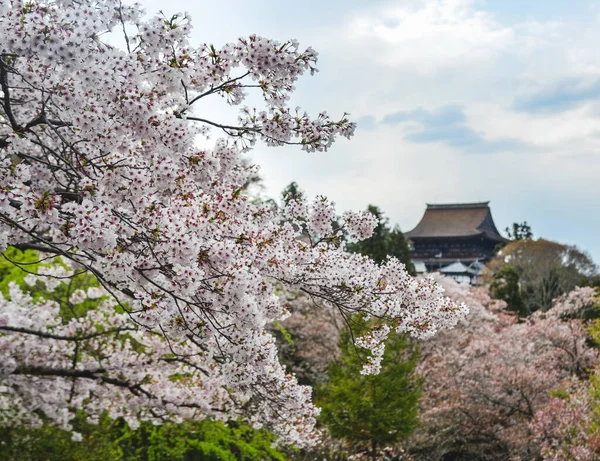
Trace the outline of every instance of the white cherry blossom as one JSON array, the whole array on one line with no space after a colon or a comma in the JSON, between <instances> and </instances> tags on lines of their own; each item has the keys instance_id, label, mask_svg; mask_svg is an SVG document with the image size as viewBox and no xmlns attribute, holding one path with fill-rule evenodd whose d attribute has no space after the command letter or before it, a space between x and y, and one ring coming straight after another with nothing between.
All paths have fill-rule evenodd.
<instances>
[{"instance_id":1,"label":"white cherry blossom","mask_svg":"<svg viewBox=\"0 0 600 461\"><path fill-rule=\"evenodd\" d=\"M37 276L50 291L81 271L95 276L103 288L74 294L70 302L98 299L98 309L64 323L54 300L34 300L16 286L2 303L0 326L0 390L2 410L9 408L10 420L39 424L39 410L66 428L75 408L84 408L92 419L104 410L133 424L144 419L241 416L274 429L284 440L301 444L311 442L317 409L312 405L310 389L301 385L279 365L274 339L264 327L287 314L276 287L301 291L349 316L360 312L379 318L390 327L380 330L376 340L362 340L377 358L389 328L424 336L455 324L465 308L442 297L443 292L433 280L411 278L395 258L379 267L366 257L348 254L338 242L346 230L353 240L369 237L376 222L369 214L346 213L336 229L331 225L337 211L324 196L311 201L294 200L281 212L246 198L242 187L251 172L242 161L244 152L259 141L271 146L296 144L306 151L324 151L340 136L351 138L355 127L346 114L336 119L323 112L314 117L286 105L298 77L316 72L317 54L311 47L303 50L295 40L280 42L253 35L217 48L210 44L190 44L190 15L156 16L144 21L139 6L123 6L119 0L42 0L35 2L4 0L0 6L0 244L62 257L71 267L58 264L43 265ZM238 121L213 120L203 113L198 102L218 95L240 108ZM104 41L107 34L135 30L135 35L125 35L126 50L117 48ZM211 130L221 135L212 148L198 148L195 141ZM265 102L262 108L243 107L249 93L258 92Z\"/></svg>"}]
</instances>

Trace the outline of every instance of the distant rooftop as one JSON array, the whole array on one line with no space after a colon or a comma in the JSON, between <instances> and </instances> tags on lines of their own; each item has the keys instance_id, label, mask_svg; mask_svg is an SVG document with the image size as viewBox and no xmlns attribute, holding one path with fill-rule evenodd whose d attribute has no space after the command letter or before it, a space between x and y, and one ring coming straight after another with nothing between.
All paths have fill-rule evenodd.
<instances>
[{"instance_id":1,"label":"distant rooftop","mask_svg":"<svg viewBox=\"0 0 600 461\"><path fill-rule=\"evenodd\" d=\"M481 235L499 242L507 241L499 233L493 221L488 201L484 202L459 203L451 204L428 204L422 219L415 228L405 234L409 238L467 237Z\"/></svg>"},{"instance_id":2,"label":"distant rooftop","mask_svg":"<svg viewBox=\"0 0 600 461\"><path fill-rule=\"evenodd\" d=\"M439 272L447 274L468 274L475 275L479 272L477 270L472 268L465 265L461 261L457 261L449 265L441 268L440 267Z\"/></svg>"},{"instance_id":3,"label":"distant rooftop","mask_svg":"<svg viewBox=\"0 0 600 461\"><path fill-rule=\"evenodd\" d=\"M485 208L485 207L489 208L489 201L484 202L461 203L449 204L427 204L427 209L454 209L481 208Z\"/></svg>"}]
</instances>

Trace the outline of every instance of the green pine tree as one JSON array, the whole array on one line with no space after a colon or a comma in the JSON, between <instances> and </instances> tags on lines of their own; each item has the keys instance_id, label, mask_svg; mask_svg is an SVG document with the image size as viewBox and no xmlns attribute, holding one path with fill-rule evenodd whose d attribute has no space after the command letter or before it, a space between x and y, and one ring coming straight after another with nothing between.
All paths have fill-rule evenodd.
<instances>
[{"instance_id":1,"label":"green pine tree","mask_svg":"<svg viewBox=\"0 0 600 461\"><path fill-rule=\"evenodd\" d=\"M383 359L381 372L377 375L360 375L365 359L361 351L355 349L349 332L344 332L340 340L341 357L330 366L328 383L317 390L317 403L322 408L321 421L325 423L334 437L344 439L358 449L366 450L375 459L379 450L402 439L411 434L418 424L418 406L423 381L414 374L419 354L417 347L409 341L405 335L391 335L387 342ZM360 318L353 318L353 335L365 334L369 324Z\"/></svg>"}]
</instances>

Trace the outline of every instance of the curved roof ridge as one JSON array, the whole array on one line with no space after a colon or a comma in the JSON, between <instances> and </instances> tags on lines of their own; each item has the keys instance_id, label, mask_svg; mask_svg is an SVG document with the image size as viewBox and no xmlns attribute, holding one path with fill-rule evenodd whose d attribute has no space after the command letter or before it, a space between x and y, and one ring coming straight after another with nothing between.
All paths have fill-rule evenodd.
<instances>
[{"instance_id":1,"label":"curved roof ridge","mask_svg":"<svg viewBox=\"0 0 600 461\"><path fill-rule=\"evenodd\" d=\"M493 221L488 201L484 202L475 202L459 204L428 204L422 218L415 228L405 234L409 238L454 237L465 237L479 235L485 235L493 240L506 241L499 233Z\"/></svg>"},{"instance_id":2,"label":"curved roof ridge","mask_svg":"<svg viewBox=\"0 0 600 461\"><path fill-rule=\"evenodd\" d=\"M431 204L427 203L427 209L451 209L474 208L482 208L489 207L489 200L484 202L476 202L462 203L440 204Z\"/></svg>"}]
</instances>

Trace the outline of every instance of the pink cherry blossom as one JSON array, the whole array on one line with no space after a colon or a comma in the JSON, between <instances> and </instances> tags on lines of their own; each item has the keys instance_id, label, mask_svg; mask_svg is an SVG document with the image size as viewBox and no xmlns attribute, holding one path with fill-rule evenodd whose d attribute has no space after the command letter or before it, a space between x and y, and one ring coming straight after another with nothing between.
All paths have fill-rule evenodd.
<instances>
[{"instance_id":1,"label":"pink cherry blossom","mask_svg":"<svg viewBox=\"0 0 600 461\"><path fill-rule=\"evenodd\" d=\"M599 358L580 314L593 305L595 290L588 288L578 288L564 297L556 299L552 308L544 313L536 313L525 321L519 322L516 316L505 309L504 302L491 300L485 287L467 287L446 278L438 278L449 296L466 303L472 311L455 330L440 333L436 338L422 343L423 360L419 367L426 380L423 398L423 413L422 424L411 441L414 450L426 450L430 460L442 459L449 453L462 453L462 457L475 452L495 453L508 459L523 460L536 459L534 455L540 452L539 439L533 436L529 424L542 412L551 411L552 404L551 391L560 389L572 382L584 382Z\"/></svg>"}]
</instances>

